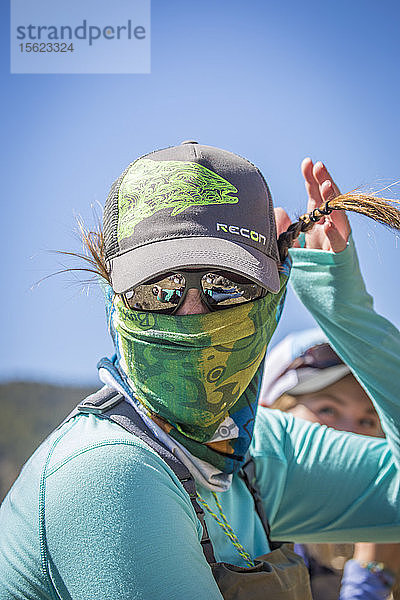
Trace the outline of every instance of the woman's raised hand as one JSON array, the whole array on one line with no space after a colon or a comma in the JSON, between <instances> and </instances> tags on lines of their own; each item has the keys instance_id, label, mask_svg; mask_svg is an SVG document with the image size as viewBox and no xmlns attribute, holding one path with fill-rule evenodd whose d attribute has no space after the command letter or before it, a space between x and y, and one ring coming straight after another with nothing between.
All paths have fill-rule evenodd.
<instances>
[{"instance_id":1,"label":"woman's raised hand","mask_svg":"<svg viewBox=\"0 0 400 600\"><path fill-rule=\"evenodd\" d=\"M339 252L345 249L351 229L348 219L344 211L339 211L335 210L328 216L324 217L314 226L310 232L306 234L306 247L313 249L320 249L328 251ZM311 158L305 158L302 162L301 169L305 181L305 185L308 196L308 200L307 213L311 211L330 199L340 194L339 190L325 166L320 160L314 166Z\"/></svg>"},{"instance_id":2,"label":"woman's raised hand","mask_svg":"<svg viewBox=\"0 0 400 600\"><path fill-rule=\"evenodd\" d=\"M312 249L319 249L336 252L340 252L346 248L349 235L351 230L349 222L344 211L333 211L331 215L323 217L305 236L306 243L304 247ZM319 161L314 165L310 158L305 158L302 162L301 168L305 183L308 199L307 212L310 212L316 208L319 208L323 203L339 194L339 190L328 171L323 163ZM275 209L275 214L278 236L290 226L290 219L284 209L279 207ZM293 245L299 247L298 240Z\"/></svg>"}]
</instances>

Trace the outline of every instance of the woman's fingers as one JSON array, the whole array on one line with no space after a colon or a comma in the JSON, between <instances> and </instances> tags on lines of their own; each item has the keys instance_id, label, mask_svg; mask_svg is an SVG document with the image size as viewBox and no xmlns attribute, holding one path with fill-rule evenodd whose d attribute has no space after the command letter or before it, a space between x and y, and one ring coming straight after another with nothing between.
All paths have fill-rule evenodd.
<instances>
[{"instance_id":1,"label":"woman's fingers","mask_svg":"<svg viewBox=\"0 0 400 600\"><path fill-rule=\"evenodd\" d=\"M328 249L336 253L343 251L347 245L347 239L344 238L337 228L333 221L329 217L324 220L323 229L326 236L329 241L330 248Z\"/></svg>"},{"instance_id":2,"label":"woman's fingers","mask_svg":"<svg viewBox=\"0 0 400 600\"><path fill-rule=\"evenodd\" d=\"M325 223L330 222L334 224L334 229L326 230L326 234L331 242L334 240L335 247L332 248L334 252L341 252L346 246L351 230L350 224L345 211L342 210L338 211L333 211L330 216L325 218ZM328 201L340 194L340 192L323 163L316 163L322 166L318 171L318 179L323 182L319 186L320 188L321 196L324 202ZM344 242L340 243L337 238L339 234ZM334 236L331 241L331 235Z\"/></svg>"},{"instance_id":3,"label":"woman's fingers","mask_svg":"<svg viewBox=\"0 0 400 600\"><path fill-rule=\"evenodd\" d=\"M316 182L320 189L324 182L330 182L331 186L330 194L332 197L340 194L339 188L338 188L326 167L320 160L313 166L313 175ZM321 196L322 202L327 200L330 198L322 198Z\"/></svg>"},{"instance_id":4,"label":"woman's fingers","mask_svg":"<svg viewBox=\"0 0 400 600\"><path fill-rule=\"evenodd\" d=\"M325 217L318 222L306 237L307 239L307 246L313 248L318 248L335 252L339 252L345 249L351 229L346 215L344 211L333 211L330 216ZM340 191L327 168L321 161L317 161L313 166L311 159L304 159L302 166L302 171L307 181L306 187L310 188L312 197L309 196L308 210L310 211L340 194ZM317 196L319 200L316 205L313 201ZM315 186L318 186L318 195L315 190ZM311 177L315 183L311 185Z\"/></svg>"},{"instance_id":5,"label":"woman's fingers","mask_svg":"<svg viewBox=\"0 0 400 600\"><path fill-rule=\"evenodd\" d=\"M307 157L302 161L301 168L302 173L304 178L306 190L308 197L308 202L307 211L309 212L318 207L322 204L322 200L321 196L318 182L315 177L313 172L314 166L311 158Z\"/></svg>"},{"instance_id":6,"label":"woman's fingers","mask_svg":"<svg viewBox=\"0 0 400 600\"><path fill-rule=\"evenodd\" d=\"M319 249L336 252L342 252L346 247L350 231L350 226L348 220L344 211L333 211L331 215L322 218L306 235L306 248ZM339 188L338 188L329 172L323 163L319 161L314 165L311 158L307 157L302 161L301 168L308 197L308 206L307 211L310 212L324 203L329 200L340 194ZM276 208L275 213L278 236L290 226L290 219L285 211L281 208ZM299 246L298 242L295 242L294 246Z\"/></svg>"},{"instance_id":7,"label":"woman's fingers","mask_svg":"<svg viewBox=\"0 0 400 600\"><path fill-rule=\"evenodd\" d=\"M339 252L345 249L350 231L350 226L344 211L335 211L330 215L322 218L306 235L306 247L314 249L319 249L336 252ZM306 188L308 195L308 212L311 212L314 208L319 207L325 202L340 194L339 190L328 170L320 160L314 164L310 158L305 158L302 163L301 168L305 181Z\"/></svg>"}]
</instances>

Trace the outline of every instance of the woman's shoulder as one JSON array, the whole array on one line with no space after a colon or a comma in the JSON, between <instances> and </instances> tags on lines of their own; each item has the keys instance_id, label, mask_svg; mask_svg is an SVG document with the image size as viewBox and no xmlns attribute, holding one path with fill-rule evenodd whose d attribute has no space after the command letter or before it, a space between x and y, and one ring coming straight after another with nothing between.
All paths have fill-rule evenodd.
<instances>
[{"instance_id":1,"label":"woman's shoulder","mask_svg":"<svg viewBox=\"0 0 400 600\"><path fill-rule=\"evenodd\" d=\"M157 453L144 442L109 420L92 414L76 415L50 434L25 464L19 476L10 491L14 498L30 496L34 498L40 496L40 489L49 485L57 493L61 493L70 487L76 489L79 483L85 482L84 491L88 493L98 485L106 480L116 482L120 480L129 481L134 485L135 479L132 473L140 474L141 479L148 477L155 479L159 477L171 480L176 487L175 475Z\"/></svg>"},{"instance_id":2,"label":"woman's shoulder","mask_svg":"<svg viewBox=\"0 0 400 600\"><path fill-rule=\"evenodd\" d=\"M117 424L106 418L97 415L84 413L86 414L79 414L68 421L50 435L49 441L52 446L51 455L49 461L49 472L59 468L68 461L83 454L91 454L96 455L98 450L107 447L111 453L110 446L118 447L118 455L129 454L131 458L136 454L140 457L143 453L150 452L154 453L146 444Z\"/></svg>"},{"instance_id":3,"label":"woman's shoulder","mask_svg":"<svg viewBox=\"0 0 400 600\"><path fill-rule=\"evenodd\" d=\"M4 501L0 511L0 527L8 544L0 544L0 570L4 567L12 580L20 580L19 559L23 562L23 581L40 581L43 586L49 585L49 577L44 577L40 564L55 562L62 569L76 569L78 560L85 551L102 557L108 552L110 544L115 544L115 553L127 539L143 539L143 544L148 543L152 527L161 532L161 522L188 522L197 537L200 533L195 513L188 496L167 464L145 443L116 424L94 415L78 415L52 433L31 457ZM35 597L29 583L29 597ZM91 548L86 548L89 539Z\"/></svg>"},{"instance_id":4,"label":"woman's shoulder","mask_svg":"<svg viewBox=\"0 0 400 600\"><path fill-rule=\"evenodd\" d=\"M143 441L117 424L107 419L91 414L84 414L73 418L52 435L50 439L53 449L49 448L48 463L46 470L46 478L57 477L62 477L63 472L82 472L86 480L90 479L95 486L97 479L112 478L116 480L120 478L127 479L130 473L140 473L144 478L144 472L148 471L148 476L155 477L155 473L162 473L170 478L176 477L159 455Z\"/></svg>"}]
</instances>

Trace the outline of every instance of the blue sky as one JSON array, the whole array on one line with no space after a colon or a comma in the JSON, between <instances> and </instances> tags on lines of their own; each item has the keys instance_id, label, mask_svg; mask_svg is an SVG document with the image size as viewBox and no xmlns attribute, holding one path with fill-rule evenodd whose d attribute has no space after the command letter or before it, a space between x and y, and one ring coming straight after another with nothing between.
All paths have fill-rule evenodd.
<instances>
[{"instance_id":1,"label":"blue sky","mask_svg":"<svg viewBox=\"0 0 400 600\"><path fill-rule=\"evenodd\" d=\"M376 189L400 179L398 142L400 135L400 35L400 9L395 1L370 2L365 0L326 2L211 1L152 0L151 75L9 75L9 8L2 2L1 71L2 161L3 285L0 377L4 380L16 377L70 383L93 383L97 379L95 367L98 358L111 352L100 291L93 287L88 295L72 277L57 276L31 289L36 281L59 268L60 258L48 251L53 249L80 250L74 233L76 213L91 223L93 205L103 204L111 183L131 160L149 151L192 139L239 153L259 166L269 183L276 204L284 206L293 217L305 210L305 194L299 168L303 156L324 160L344 192L360 185ZM374 295L376 309L398 325L399 268L400 250L397 236L363 218L350 217L368 290ZM291 293L275 341L294 329L299 331L313 322ZM399 185L391 193L399 199Z\"/></svg>"}]
</instances>

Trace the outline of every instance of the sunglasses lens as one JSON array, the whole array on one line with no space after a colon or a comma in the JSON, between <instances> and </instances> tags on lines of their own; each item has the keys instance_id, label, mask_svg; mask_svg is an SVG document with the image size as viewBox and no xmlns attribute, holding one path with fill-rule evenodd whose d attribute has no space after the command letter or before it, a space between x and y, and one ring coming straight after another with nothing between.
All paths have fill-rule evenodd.
<instances>
[{"instance_id":1,"label":"sunglasses lens","mask_svg":"<svg viewBox=\"0 0 400 600\"><path fill-rule=\"evenodd\" d=\"M261 298L265 293L264 288L238 275L231 273L220 272L214 273L210 272L203 276L201 283L203 291L210 305L220 308L233 306Z\"/></svg>"},{"instance_id":2,"label":"sunglasses lens","mask_svg":"<svg viewBox=\"0 0 400 600\"><path fill-rule=\"evenodd\" d=\"M161 278L156 278L138 286L124 295L127 306L132 309L165 313L173 313L185 292L185 285L189 287L200 285L208 305L212 309L226 308L258 299L264 296L266 292L262 287L241 276L226 271L218 271L204 274L200 273L194 281L192 273L188 273L186 279L184 273L170 273Z\"/></svg>"},{"instance_id":3,"label":"sunglasses lens","mask_svg":"<svg viewBox=\"0 0 400 600\"><path fill-rule=\"evenodd\" d=\"M132 291L125 293L125 299L128 306L135 310L141 310L167 313L173 311L183 295L185 287L185 282L184 277L180 274L172 274L161 279L155 280L151 282L137 286Z\"/></svg>"}]
</instances>

